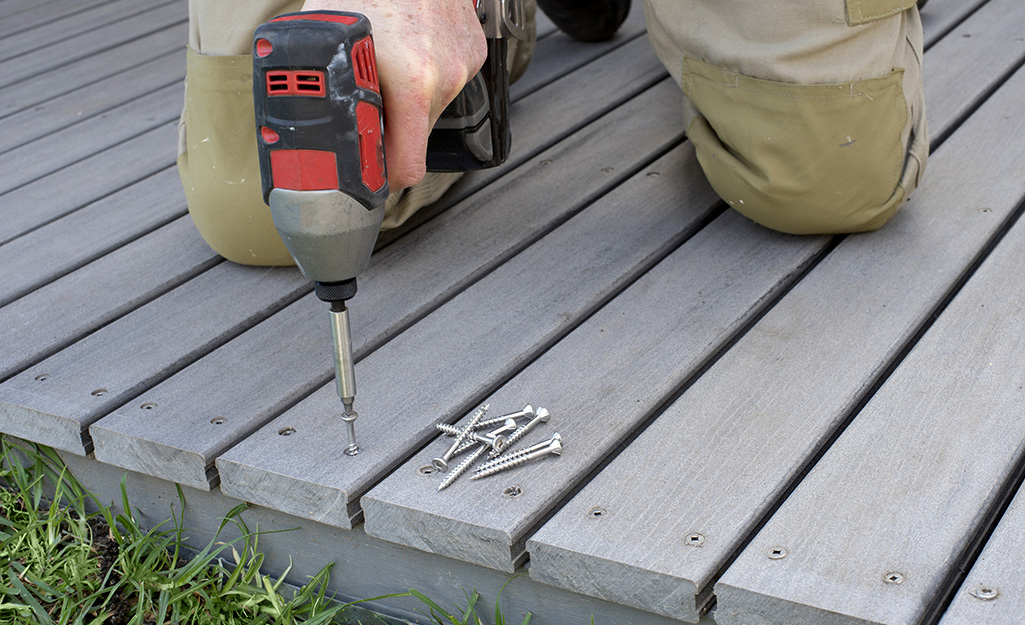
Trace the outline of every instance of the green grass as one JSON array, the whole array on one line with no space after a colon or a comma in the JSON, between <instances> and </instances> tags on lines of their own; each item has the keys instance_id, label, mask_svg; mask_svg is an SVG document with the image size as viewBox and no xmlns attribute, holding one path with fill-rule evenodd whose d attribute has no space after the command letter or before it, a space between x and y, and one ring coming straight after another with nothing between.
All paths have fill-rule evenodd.
<instances>
[{"instance_id":1,"label":"green grass","mask_svg":"<svg viewBox=\"0 0 1025 625\"><path fill-rule=\"evenodd\" d=\"M298 590L282 585L287 571L277 580L260 572L263 556L259 549L260 532L251 532L239 515L244 505L227 512L216 537L198 552L188 551L183 542L184 498L180 489L178 512L156 528L141 528L132 511L123 480L121 486L121 513L117 514L81 487L52 450L39 446L21 446L4 437L0 439L0 497L0 562L7 574L0 587L0 624L163 625L169 623L187 625L374 623L390 622L358 607L359 602L340 604L326 594L332 565L326 566ZM421 601L430 619L441 625L483 625L487 622L477 615L478 593L467 593L466 606L451 613L415 589L364 601L411 596ZM220 542L221 531L231 525L240 537ZM493 624L507 625L496 600ZM531 616L528 612L521 625L528 625Z\"/></svg>"}]
</instances>

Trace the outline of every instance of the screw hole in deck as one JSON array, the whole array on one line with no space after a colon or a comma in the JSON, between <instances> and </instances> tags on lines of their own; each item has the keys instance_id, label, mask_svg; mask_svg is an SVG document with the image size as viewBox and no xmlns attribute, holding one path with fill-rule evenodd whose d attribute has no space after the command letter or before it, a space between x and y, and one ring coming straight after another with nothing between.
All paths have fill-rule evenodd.
<instances>
[{"instance_id":1,"label":"screw hole in deck","mask_svg":"<svg viewBox=\"0 0 1025 625\"><path fill-rule=\"evenodd\" d=\"M782 559L788 556L788 551L786 547L780 546L771 547L768 551L768 557L771 559Z\"/></svg>"},{"instance_id":2,"label":"screw hole in deck","mask_svg":"<svg viewBox=\"0 0 1025 625\"><path fill-rule=\"evenodd\" d=\"M430 465L424 465L419 468L418 471L421 475L430 475L435 472L435 468Z\"/></svg>"},{"instance_id":3,"label":"screw hole in deck","mask_svg":"<svg viewBox=\"0 0 1025 625\"><path fill-rule=\"evenodd\" d=\"M210 423L216 425L220 425L226 423L227 419L224 417L215 417L210 420Z\"/></svg>"},{"instance_id":4,"label":"screw hole in deck","mask_svg":"<svg viewBox=\"0 0 1025 625\"><path fill-rule=\"evenodd\" d=\"M153 402L146 402L142 404L141 403L140 408L144 410L152 410L156 408L157 407L157 403Z\"/></svg>"},{"instance_id":5,"label":"screw hole in deck","mask_svg":"<svg viewBox=\"0 0 1025 625\"><path fill-rule=\"evenodd\" d=\"M595 519L599 519L603 518L608 515L607 510L599 506L595 506L590 509L587 513L587 517Z\"/></svg>"},{"instance_id":6,"label":"screw hole in deck","mask_svg":"<svg viewBox=\"0 0 1025 625\"><path fill-rule=\"evenodd\" d=\"M902 573L896 572L891 572L884 575L884 581L889 584L893 584L897 585L902 583L905 581L905 577Z\"/></svg>"},{"instance_id":7,"label":"screw hole in deck","mask_svg":"<svg viewBox=\"0 0 1025 625\"><path fill-rule=\"evenodd\" d=\"M698 533L691 533L686 536L685 541L687 545L692 546L698 547L702 546L705 542L705 535Z\"/></svg>"},{"instance_id":8,"label":"screw hole in deck","mask_svg":"<svg viewBox=\"0 0 1025 625\"><path fill-rule=\"evenodd\" d=\"M502 493L506 497L514 498L522 495L523 491L521 487L517 485L513 485L505 488Z\"/></svg>"},{"instance_id":9,"label":"screw hole in deck","mask_svg":"<svg viewBox=\"0 0 1025 625\"><path fill-rule=\"evenodd\" d=\"M295 433L297 431L291 427L286 427L278 430L278 435L283 436L289 436Z\"/></svg>"},{"instance_id":10,"label":"screw hole in deck","mask_svg":"<svg viewBox=\"0 0 1025 625\"><path fill-rule=\"evenodd\" d=\"M91 395L95 397L101 397L107 394L107 389L103 388L98 388L91 392Z\"/></svg>"},{"instance_id":11,"label":"screw hole in deck","mask_svg":"<svg viewBox=\"0 0 1025 625\"><path fill-rule=\"evenodd\" d=\"M42 381L46 381L51 378L50 374L44 373L36 376L34 377L35 381L44 382Z\"/></svg>"}]
</instances>

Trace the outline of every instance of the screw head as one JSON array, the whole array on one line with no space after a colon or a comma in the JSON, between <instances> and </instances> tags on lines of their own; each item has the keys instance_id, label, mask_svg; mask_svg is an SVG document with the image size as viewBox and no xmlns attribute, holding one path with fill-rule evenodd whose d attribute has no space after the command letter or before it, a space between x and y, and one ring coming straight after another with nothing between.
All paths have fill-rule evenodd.
<instances>
[{"instance_id":1,"label":"screw head","mask_svg":"<svg viewBox=\"0 0 1025 625\"><path fill-rule=\"evenodd\" d=\"M505 488L502 492L503 496L511 498L519 497L523 493L523 489L518 485L513 485Z\"/></svg>"},{"instance_id":2,"label":"screw head","mask_svg":"<svg viewBox=\"0 0 1025 625\"><path fill-rule=\"evenodd\" d=\"M278 435L283 436L289 436L295 433L297 431L291 427L282 428L278 431Z\"/></svg>"},{"instance_id":3,"label":"screw head","mask_svg":"<svg viewBox=\"0 0 1025 625\"><path fill-rule=\"evenodd\" d=\"M686 545L696 547L701 547L705 542L705 537L703 534L694 532L696 533L691 533L686 536L684 541Z\"/></svg>"},{"instance_id":4,"label":"screw head","mask_svg":"<svg viewBox=\"0 0 1025 625\"><path fill-rule=\"evenodd\" d=\"M424 475L431 475L435 472L435 468L431 465L421 466L418 470L419 474Z\"/></svg>"},{"instance_id":5,"label":"screw head","mask_svg":"<svg viewBox=\"0 0 1025 625\"><path fill-rule=\"evenodd\" d=\"M535 419L543 423L547 423L550 419L550 415L549 411L545 408L539 407L536 412L534 418Z\"/></svg>"},{"instance_id":6,"label":"screw head","mask_svg":"<svg viewBox=\"0 0 1025 625\"><path fill-rule=\"evenodd\" d=\"M978 585L969 593L978 599L985 601L995 600L999 595L999 589L994 586L986 585Z\"/></svg>"},{"instance_id":7,"label":"screw head","mask_svg":"<svg viewBox=\"0 0 1025 625\"><path fill-rule=\"evenodd\" d=\"M587 513L587 517L594 519L601 519L607 516L608 514L607 510L600 506L593 506Z\"/></svg>"},{"instance_id":8,"label":"screw head","mask_svg":"<svg viewBox=\"0 0 1025 625\"><path fill-rule=\"evenodd\" d=\"M431 462L432 466L438 471L443 472L447 470L447 463L444 459L440 458L434 458Z\"/></svg>"},{"instance_id":9,"label":"screw head","mask_svg":"<svg viewBox=\"0 0 1025 625\"><path fill-rule=\"evenodd\" d=\"M769 559L776 560L782 559L787 557L788 553L788 549L783 546L774 546L768 549L767 555Z\"/></svg>"},{"instance_id":10,"label":"screw head","mask_svg":"<svg viewBox=\"0 0 1025 625\"><path fill-rule=\"evenodd\" d=\"M885 583L896 585L902 584L905 580L905 576L899 572L890 572L885 574L883 578Z\"/></svg>"}]
</instances>

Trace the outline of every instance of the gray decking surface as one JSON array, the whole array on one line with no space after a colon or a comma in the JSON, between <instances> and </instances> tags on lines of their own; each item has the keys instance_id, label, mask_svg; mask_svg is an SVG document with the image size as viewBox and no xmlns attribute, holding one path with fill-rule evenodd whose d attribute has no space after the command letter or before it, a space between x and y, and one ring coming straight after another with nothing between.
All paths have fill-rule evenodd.
<instances>
[{"instance_id":1,"label":"gray decking surface","mask_svg":"<svg viewBox=\"0 0 1025 625\"><path fill-rule=\"evenodd\" d=\"M280 572L293 560L291 582L335 561L334 589L362 598L414 586L444 601L462 597L459 587L477 587L489 601L511 573L526 571L502 595L509 612L536 611L535 622L658 623L695 620L710 607L716 623L1016 623L1025 611L1025 495L1015 498L1024 469L1025 227L1017 224L1025 196L1025 73L1025 6L1018 0L931 0L924 12L928 117L934 145L924 185L891 223L877 233L842 237L795 237L769 232L726 208L705 182L679 120L679 93L647 45L640 2L618 36L604 45L575 44L544 23L534 65L513 90L514 154L496 171L469 174L438 203L399 232L385 234L351 304L359 389L361 456L341 455L345 435L333 386L326 309L296 270L247 268L225 262L207 248L189 220L173 163L183 78L186 2L152 0L0 2L0 432L57 447L85 484L112 498L125 469L141 515L166 519L176 483L183 485L197 542L204 544L233 503L250 501L250 527L297 530L267 537L268 567ZM553 419L526 442L562 434L565 453L493 478L436 489L444 475L423 469L446 448L433 423L460 421L484 402L498 415L531 404L548 408ZM380 606L408 617L411 604Z\"/></svg>"}]
</instances>

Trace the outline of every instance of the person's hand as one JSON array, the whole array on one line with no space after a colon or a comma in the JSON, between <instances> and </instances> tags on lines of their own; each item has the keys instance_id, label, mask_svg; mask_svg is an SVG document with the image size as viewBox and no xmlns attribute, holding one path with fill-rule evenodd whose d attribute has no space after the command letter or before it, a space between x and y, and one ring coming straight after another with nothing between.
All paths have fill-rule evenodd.
<instances>
[{"instance_id":1,"label":"person's hand","mask_svg":"<svg viewBox=\"0 0 1025 625\"><path fill-rule=\"evenodd\" d=\"M426 172L425 159L428 135L444 109L458 94L467 81L478 72L486 59L487 51L484 35L471 0L305 0L303 11L322 10L361 12L368 17L372 26L385 114L385 145L389 183L392 192L418 183Z\"/></svg>"}]
</instances>

